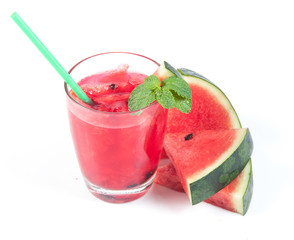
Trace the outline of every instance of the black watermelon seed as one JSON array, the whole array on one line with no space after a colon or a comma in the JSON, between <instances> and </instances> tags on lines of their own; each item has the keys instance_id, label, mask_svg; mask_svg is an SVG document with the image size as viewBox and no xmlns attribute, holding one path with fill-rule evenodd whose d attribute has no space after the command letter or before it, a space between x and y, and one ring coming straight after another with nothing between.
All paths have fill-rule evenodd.
<instances>
[{"instance_id":1,"label":"black watermelon seed","mask_svg":"<svg viewBox=\"0 0 294 240\"><path fill-rule=\"evenodd\" d=\"M193 133L189 134L184 137L185 141L189 140L193 138L193 134L191 134Z\"/></svg>"},{"instance_id":2,"label":"black watermelon seed","mask_svg":"<svg viewBox=\"0 0 294 240\"><path fill-rule=\"evenodd\" d=\"M115 84L111 84L110 87L112 90L116 89L118 86Z\"/></svg>"}]
</instances>

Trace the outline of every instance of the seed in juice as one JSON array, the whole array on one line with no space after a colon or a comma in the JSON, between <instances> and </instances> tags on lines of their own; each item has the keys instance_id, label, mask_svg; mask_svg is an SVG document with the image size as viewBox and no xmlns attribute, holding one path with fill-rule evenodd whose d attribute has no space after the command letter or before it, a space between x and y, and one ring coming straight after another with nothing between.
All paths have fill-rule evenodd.
<instances>
[{"instance_id":1,"label":"seed in juice","mask_svg":"<svg viewBox=\"0 0 294 240\"><path fill-rule=\"evenodd\" d=\"M149 180L150 177L154 174L155 170L156 169L153 170L148 172L145 176L145 181Z\"/></svg>"},{"instance_id":2,"label":"seed in juice","mask_svg":"<svg viewBox=\"0 0 294 240\"><path fill-rule=\"evenodd\" d=\"M113 90L117 88L118 86L115 84L110 84L110 88Z\"/></svg>"},{"instance_id":3,"label":"seed in juice","mask_svg":"<svg viewBox=\"0 0 294 240\"><path fill-rule=\"evenodd\" d=\"M135 183L135 184L128 185L127 188L133 188L137 186L138 184Z\"/></svg>"}]
</instances>

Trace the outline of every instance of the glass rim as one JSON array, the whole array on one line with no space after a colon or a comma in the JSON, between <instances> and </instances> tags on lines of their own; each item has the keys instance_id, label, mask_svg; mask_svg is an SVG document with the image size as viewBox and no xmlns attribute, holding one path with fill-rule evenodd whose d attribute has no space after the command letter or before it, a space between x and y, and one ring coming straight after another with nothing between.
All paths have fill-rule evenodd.
<instances>
[{"instance_id":1,"label":"glass rim","mask_svg":"<svg viewBox=\"0 0 294 240\"><path fill-rule=\"evenodd\" d=\"M121 114L119 115L128 114L135 114L146 109L158 104L158 103L156 100L152 103L144 108L133 111L121 112L113 112L101 111L93 109L81 104L78 102L69 94L68 85L65 81L64 84L64 88L66 93L70 100L81 107L82 107L90 111L92 111L98 114L100 113L103 114L112 114L116 115ZM152 59L143 55L135 53L129 52L119 51L116 51L112 52L106 52L95 54L81 60L72 67L68 72L69 74L78 66L85 61L92 58L103 55L110 54L128 54L144 58L152 62L158 66L159 68L160 64L159 63Z\"/></svg>"}]
</instances>

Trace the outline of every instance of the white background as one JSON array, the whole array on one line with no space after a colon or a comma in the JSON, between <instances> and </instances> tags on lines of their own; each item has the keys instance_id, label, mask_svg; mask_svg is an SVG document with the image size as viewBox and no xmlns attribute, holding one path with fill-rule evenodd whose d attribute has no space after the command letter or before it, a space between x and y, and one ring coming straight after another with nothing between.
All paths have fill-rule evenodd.
<instances>
[{"instance_id":1,"label":"white background","mask_svg":"<svg viewBox=\"0 0 294 240\"><path fill-rule=\"evenodd\" d=\"M217 1L160 0L136 1L127 0L83 1L52 0L46 1L1 0L0 7L0 110L0 239L187 239L274 239L294 239L293 229L293 199L294 195L293 164L293 130L294 39L293 30L294 18L292 1L279 0ZM205 76L219 86L228 96L236 110L244 127L249 127L253 136L255 147L253 155L254 193L247 215L243 216L202 203L192 207L185 195L156 185L143 198L127 204L111 204L98 200L89 193L84 184L78 166L71 139L66 111L63 81L60 77L10 18L14 10L18 12L67 70L78 61L92 54L108 51L130 51L148 56L160 62L165 60L176 67L189 68Z\"/></svg>"}]
</instances>

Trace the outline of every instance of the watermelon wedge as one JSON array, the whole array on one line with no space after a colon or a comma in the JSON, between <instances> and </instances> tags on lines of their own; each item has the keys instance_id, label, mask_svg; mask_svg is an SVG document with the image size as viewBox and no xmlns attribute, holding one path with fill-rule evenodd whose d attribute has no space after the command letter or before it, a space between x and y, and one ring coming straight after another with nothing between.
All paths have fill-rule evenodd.
<instances>
[{"instance_id":1,"label":"watermelon wedge","mask_svg":"<svg viewBox=\"0 0 294 240\"><path fill-rule=\"evenodd\" d=\"M250 160L241 173L227 186L214 195L204 201L206 202L233 212L239 213L243 216L247 211L251 201L253 186L253 182L251 161ZM174 190L180 192L184 192L184 190L181 183L175 168L171 161L166 157L165 152L162 156L162 163L164 160L165 164L161 165L157 171L157 174L155 180L156 183Z\"/></svg>"},{"instance_id":2,"label":"watermelon wedge","mask_svg":"<svg viewBox=\"0 0 294 240\"><path fill-rule=\"evenodd\" d=\"M166 152L173 163L175 167L183 187L193 205L205 200L212 196L233 181L237 177L247 164L251 156L253 147L251 135L248 129L232 129L228 130L205 130L196 132L172 133L166 134L164 144Z\"/></svg>"},{"instance_id":3,"label":"watermelon wedge","mask_svg":"<svg viewBox=\"0 0 294 240\"><path fill-rule=\"evenodd\" d=\"M211 130L240 128L241 124L235 111L229 100L220 89L206 78L190 70L181 68L179 71L183 77L190 85L192 92L192 111L188 114L183 114L175 109L169 110L168 121L168 126L167 133L171 133L207 130ZM233 182L206 201L212 204L244 215L248 209L252 195L253 183L253 178L251 169L251 161L250 159L246 166L239 176ZM165 186L178 191L183 191L176 171L172 163L159 166L155 180L155 183ZM176 75L177 71L168 64L164 62L157 73L160 78L164 78L169 76Z\"/></svg>"},{"instance_id":4,"label":"watermelon wedge","mask_svg":"<svg viewBox=\"0 0 294 240\"><path fill-rule=\"evenodd\" d=\"M253 178L252 171L251 158L249 162L245 167L241 173L234 179L232 183L231 183L216 194L204 201L206 202L233 212L239 213L244 216L249 207L252 195L253 187Z\"/></svg>"}]
</instances>

